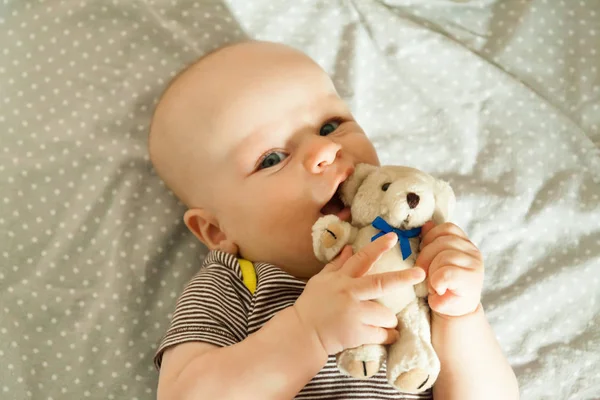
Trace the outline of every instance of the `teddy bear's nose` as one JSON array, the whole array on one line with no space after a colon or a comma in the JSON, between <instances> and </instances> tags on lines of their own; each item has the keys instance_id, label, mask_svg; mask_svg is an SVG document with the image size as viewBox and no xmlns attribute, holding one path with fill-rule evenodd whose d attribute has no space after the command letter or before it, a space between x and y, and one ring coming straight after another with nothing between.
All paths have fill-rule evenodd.
<instances>
[{"instance_id":1,"label":"teddy bear's nose","mask_svg":"<svg viewBox=\"0 0 600 400\"><path fill-rule=\"evenodd\" d=\"M410 208L413 209L419 204L419 200L420 200L419 196L416 194L411 192L407 194L407 201Z\"/></svg>"}]
</instances>

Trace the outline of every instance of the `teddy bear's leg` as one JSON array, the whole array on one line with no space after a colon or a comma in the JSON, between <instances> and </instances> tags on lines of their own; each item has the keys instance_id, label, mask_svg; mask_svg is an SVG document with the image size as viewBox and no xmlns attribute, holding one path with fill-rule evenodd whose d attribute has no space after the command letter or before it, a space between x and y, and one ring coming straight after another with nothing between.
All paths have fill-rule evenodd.
<instances>
[{"instance_id":1,"label":"teddy bear's leg","mask_svg":"<svg viewBox=\"0 0 600 400\"><path fill-rule=\"evenodd\" d=\"M366 379L376 374L381 368L386 357L387 353L385 346L373 344L369 344L345 350L337 354L337 365L341 372L352 377L360 379Z\"/></svg>"},{"instance_id":2,"label":"teddy bear's leg","mask_svg":"<svg viewBox=\"0 0 600 400\"><path fill-rule=\"evenodd\" d=\"M424 298L419 298L412 302L403 310L397 314L400 339L390 346L387 364L388 381L400 391L414 394L422 392L432 387L440 372L440 362L432 346L429 316L429 308Z\"/></svg>"},{"instance_id":3,"label":"teddy bear's leg","mask_svg":"<svg viewBox=\"0 0 600 400\"><path fill-rule=\"evenodd\" d=\"M335 258L344 246L350 242L355 235L354 228L348 223L341 220L335 215L327 215L318 219L312 228L313 250L318 259L323 262L328 262Z\"/></svg>"}]
</instances>

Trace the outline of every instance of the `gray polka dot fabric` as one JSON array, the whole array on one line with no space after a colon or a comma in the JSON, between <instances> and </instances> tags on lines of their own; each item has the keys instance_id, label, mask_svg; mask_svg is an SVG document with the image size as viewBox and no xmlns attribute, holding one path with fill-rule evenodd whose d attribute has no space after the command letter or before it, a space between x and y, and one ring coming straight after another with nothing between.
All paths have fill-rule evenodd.
<instances>
[{"instance_id":1,"label":"gray polka dot fabric","mask_svg":"<svg viewBox=\"0 0 600 400\"><path fill-rule=\"evenodd\" d=\"M458 196L456 221L482 250L487 265L483 303L500 342L518 376L523 399L600 399L600 312L600 2L593 0L470 1L466 0L326 1L277 2L262 0L202 1L198 0L92 1L11 0L0 3L0 395L1 399L147 399L155 397L157 378L151 360L159 340L166 330L179 292L199 267L205 251L186 230L182 220L183 208L154 175L145 148L150 116L161 90L180 68L213 48L249 37L283 42L304 50L331 74L337 87L378 148L383 163L409 164L449 180Z\"/></svg>"}]
</instances>

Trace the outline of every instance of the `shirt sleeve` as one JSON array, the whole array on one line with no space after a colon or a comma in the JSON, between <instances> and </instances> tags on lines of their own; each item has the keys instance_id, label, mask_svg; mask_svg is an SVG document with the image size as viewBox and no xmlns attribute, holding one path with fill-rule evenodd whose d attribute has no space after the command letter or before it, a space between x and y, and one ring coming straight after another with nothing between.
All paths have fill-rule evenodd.
<instances>
[{"instance_id":1,"label":"shirt sleeve","mask_svg":"<svg viewBox=\"0 0 600 400\"><path fill-rule=\"evenodd\" d=\"M165 350L170 347L187 342L197 341L211 344L221 347L228 346L244 340L247 335L247 313L249 305L248 293L239 276L231 268L217 264L210 264L204 266L185 288L178 300L169 329L161 341L158 349L154 358L155 367L160 370L163 355Z\"/></svg>"}]
</instances>

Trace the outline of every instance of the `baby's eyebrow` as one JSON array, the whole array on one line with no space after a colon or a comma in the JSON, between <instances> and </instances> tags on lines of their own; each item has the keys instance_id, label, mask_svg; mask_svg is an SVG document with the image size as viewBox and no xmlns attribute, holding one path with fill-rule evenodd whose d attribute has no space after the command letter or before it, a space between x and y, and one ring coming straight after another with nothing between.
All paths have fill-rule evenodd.
<instances>
[{"instance_id":1,"label":"baby's eyebrow","mask_svg":"<svg viewBox=\"0 0 600 400\"><path fill-rule=\"evenodd\" d=\"M234 163L236 170L240 171L243 175L248 175L253 172L255 166L258 159L263 153L263 152L268 150L267 146L260 144L260 132L249 133L249 134L243 138L230 150L228 158Z\"/></svg>"}]
</instances>

